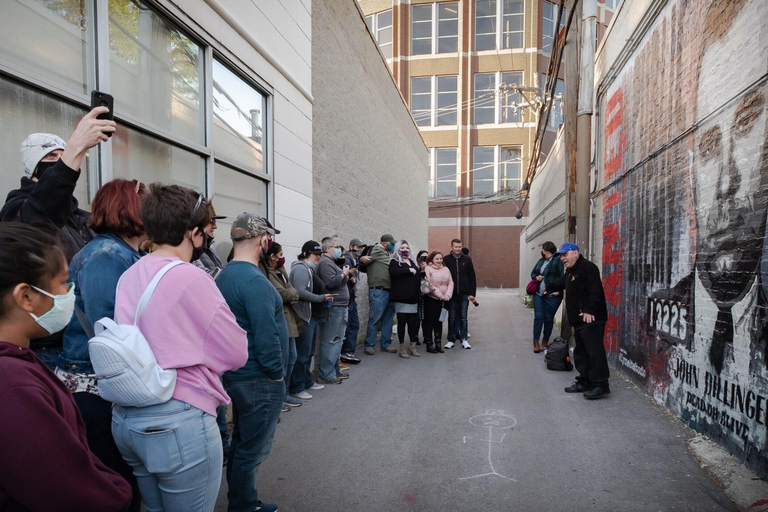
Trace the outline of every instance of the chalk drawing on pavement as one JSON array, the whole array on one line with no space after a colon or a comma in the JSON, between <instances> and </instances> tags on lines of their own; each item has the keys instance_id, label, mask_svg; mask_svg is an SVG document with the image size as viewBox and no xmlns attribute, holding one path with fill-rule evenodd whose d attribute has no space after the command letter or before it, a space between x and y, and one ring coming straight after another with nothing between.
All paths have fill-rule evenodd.
<instances>
[{"instance_id":1,"label":"chalk drawing on pavement","mask_svg":"<svg viewBox=\"0 0 768 512\"><path fill-rule=\"evenodd\" d=\"M516 420L512 417L504 414L504 411L498 410L489 410L484 414L474 416L468 420L472 424L480 427L487 428L487 439L478 439L467 436L463 436L463 443L470 439L477 441L488 443L488 464L490 468L490 472L459 478L459 480L466 480L488 476L497 476L517 483L517 480L498 473L493 463L493 444L501 444L504 440L506 435L503 431L513 428L516 424ZM495 432L500 438L494 439Z\"/></svg>"}]
</instances>

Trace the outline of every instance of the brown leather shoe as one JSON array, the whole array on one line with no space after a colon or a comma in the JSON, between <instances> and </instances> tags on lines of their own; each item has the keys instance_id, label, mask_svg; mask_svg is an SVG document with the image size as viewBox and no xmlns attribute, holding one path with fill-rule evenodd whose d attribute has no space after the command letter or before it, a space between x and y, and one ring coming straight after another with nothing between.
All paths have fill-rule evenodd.
<instances>
[{"instance_id":1,"label":"brown leather shoe","mask_svg":"<svg viewBox=\"0 0 768 512\"><path fill-rule=\"evenodd\" d=\"M390 346L382 350L383 352L392 353L398 353L398 349L392 346Z\"/></svg>"},{"instance_id":2,"label":"brown leather shoe","mask_svg":"<svg viewBox=\"0 0 768 512\"><path fill-rule=\"evenodd\" d=\"M534 353L538 353L542 352L542 349L538 340L534 340L534 350L533 348Z\"/></svg>"},{"instance_id":3,"label":"brown leather shoe","mask_svg":"<svg viewBox=\"0 0 768 512\"><path fill-rule=\"evenodd\" d=\"M543 341L542 340L541 345L542 350L547 350L549 345L548 341Z\"/></svg>"}]
</instances>

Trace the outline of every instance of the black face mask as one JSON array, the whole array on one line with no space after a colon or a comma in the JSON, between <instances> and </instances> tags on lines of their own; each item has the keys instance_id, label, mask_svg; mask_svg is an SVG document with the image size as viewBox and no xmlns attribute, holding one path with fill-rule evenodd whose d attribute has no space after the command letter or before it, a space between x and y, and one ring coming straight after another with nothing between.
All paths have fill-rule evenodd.
<instances>
[{"instance_id":1,"label":"black face mask","mask_svg":"<svg viewBox=\"0 0 768 512\"><path fill-rule=\"evenodd\" d=\"M58 161L42 161L38 163L36 170L33 176L39 180L43 177L44 173L58 162Z\"/></svg>"},{"instance_id":2,"label":"black face mask","mask_svg":"<svg viewBox=\"0 0 768 512\"><path fill-rule=\"evenodd\" d=\"M215 238L206 234L208 233L204 233L203 235L204 239L203 247L205 248L209 248L212 246L214 239Z\"/></svg>"},{"instance_id":3,"label":"black face mask","mask_svg":"<svg viewBox=\"0 0 768 512\"><path fill-rule=\"evenodd\" d=\"M204 252L206 247L205 233L203 233L204 240L202 245L198 247L193 245L193 249L191 258L190 262L198 261ZM191 239L194 240L194 237Z\"/></svg>"},{"instance_id":4,"label":"black face mask","mask_svg":"<svg viewBox=\"0 0 768 512\"><path fill-rule=\"evenodd\" d=\"M546 256L544 252L542 250L541 254L542 258L545 258L546 260Z\"/></svg>"}]
</instances>

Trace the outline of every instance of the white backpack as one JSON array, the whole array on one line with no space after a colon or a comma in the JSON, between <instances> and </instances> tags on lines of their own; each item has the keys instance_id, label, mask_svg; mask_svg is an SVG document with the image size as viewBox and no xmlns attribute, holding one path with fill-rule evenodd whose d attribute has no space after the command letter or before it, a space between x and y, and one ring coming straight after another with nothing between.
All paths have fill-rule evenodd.
<instances>
[{"instance_id":1,"label":"white backpack","mask_svg":"<svg viewBox=\"0 0 768 512\"><path fill-rule=\"evenodd\" d=\"M138 327L138 322L162 276L175 266L184 262L174 261L163 267L152 280L142 295L138 304L133 324L121 324L116 307L115 314L116 322L106 316L95 323L95 336L89 340L88 347L93 368L97 377L99 394L103 399L121 406L132 407L144 407L164 403L171 399L176 384L177 374L175 369L165 370L159 366L148 343ZM116 293L120 285L119 281Z\"/></svg>"}]
</instances>

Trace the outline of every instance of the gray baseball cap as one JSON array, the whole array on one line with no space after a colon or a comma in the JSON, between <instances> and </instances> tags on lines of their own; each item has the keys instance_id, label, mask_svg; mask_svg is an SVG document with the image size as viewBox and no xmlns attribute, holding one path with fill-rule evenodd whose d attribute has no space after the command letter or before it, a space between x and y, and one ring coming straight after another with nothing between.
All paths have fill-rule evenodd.
<instances>
[{"instance_id":1,"label":"gray baseball cap","mask_svg":"<svg viewBox=\"0 0 768 512\"><path fill-rule=\"evenodd\" d=\"M231 228L231 238L234 242L252 238L266 233L274 235L279 234L280 230L275 229L267 219L251 213L244 212L238 215Z\"/></svg>"},{"instance_id":2,"label":"gray baseball cap","mask_svg":"<svg viewBox=\"0 0 768 512\"><path fill-rule=\"evenodd\" d=\"M354 238L349 242L349 246L363 246L365 245L363 241L358 238Z\"/></svg>"}]
</instances>

